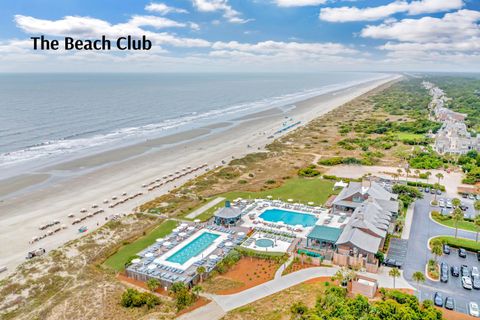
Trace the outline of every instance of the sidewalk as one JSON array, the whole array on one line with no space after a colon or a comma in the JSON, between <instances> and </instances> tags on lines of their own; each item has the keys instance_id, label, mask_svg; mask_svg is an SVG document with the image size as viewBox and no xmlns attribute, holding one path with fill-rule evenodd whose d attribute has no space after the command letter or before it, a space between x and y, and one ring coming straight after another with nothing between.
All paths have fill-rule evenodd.
<instances>
[{"instance_id":1,"label":"sidewalk","mask_svg":"<svg viewBox=\"0 0 480 320\"><path fill-rule=\"evenodd\" d=\"M406 215L405 221L402 232L401 239L408 240L410 236L410 232L414 214L414 203L410 204L407 210Z\"/></svg>"},{"instance_id":2,"label":"sidewalk","mask_svg":"<svg viewBox=\"0 0 480 320\"><path fill-rule=\"evenodd\" d=\"M211 201L199 208L190 213L186 216L186 218L193 219L195 218L207 210L213 207L224 200L226 199L222 197L219 197Z\"/></svg>"}]
</instances>

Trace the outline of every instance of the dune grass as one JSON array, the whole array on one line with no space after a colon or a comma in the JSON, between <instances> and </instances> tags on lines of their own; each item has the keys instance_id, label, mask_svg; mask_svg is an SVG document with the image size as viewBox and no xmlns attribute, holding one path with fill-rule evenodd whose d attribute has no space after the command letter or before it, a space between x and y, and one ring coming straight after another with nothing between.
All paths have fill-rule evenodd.
<instances>
[{"instance_id":1,"label":"dune grass","mask_svg":"<svg viewBox=\"0 0 480 320\"><path fill-rule=\"evenodd\" d=\"M161 238L169 234L176 227L178 223L173 220L166 220L150 232L131 243L127 244L123 246L114 254L107 259L103 264L108 267L113 269L116 271L122 271L126 263L130 257L135 256L139 252L154 243L157 238Z\"/></svg>"}]
</instances>

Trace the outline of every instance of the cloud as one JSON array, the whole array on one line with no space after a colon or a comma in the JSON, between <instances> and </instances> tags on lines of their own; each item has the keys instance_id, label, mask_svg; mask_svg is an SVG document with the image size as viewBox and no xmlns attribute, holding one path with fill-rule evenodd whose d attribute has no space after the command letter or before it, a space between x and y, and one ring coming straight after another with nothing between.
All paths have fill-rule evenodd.
<instances>
[{"instance_id":1,"label":"cloud","mask_svg":"<svg viewBox=\"0 0 480 320\"><path fill-rule=\"evenodd\" d=\"M464 4L463 0L421 0L408 2L401 0L399 1L395 1L382 6L361 8L353 7L332 7L322 8L320 11L319 18L324 21L335 22L371 21L383 19L398 13L405 13L409 15L414 15L448 11L462 8Z\"/></svg>"},{"instance_id":2,"label":"cloud","mask_svg":"<svg viewBox=\"0 0 480 320\"><path fill-rule=\"evenodd\" d=\"M171 13L188 13L188 11L184 9L169 6L163 3L151 3L144 7L146 11L158 13L162 15L165 15Z\"/></svg>"},{"instance_id":3,"label":"cloud","mask_svg":"<svg viewBox=\"0 0 480 320\"><path fill-rule=\"evenodd\" d=\"M399 21L377 25L367 25L361 32L361 36L376 39L384 39L415 42L443 42L452 43L459 39L467 39L476 37L480 37L480 27L477 23L480 19L480 12L471 10L460 10L456 12L445 14L443 18L427 17L423 17L419 19L404 19Z\"/></svg>"},{"instance_id":4,"label":"cloud","mask_svg":"<svg viewBox=\"0 0 480 320\"><path fill-rule=\"evenodd\" d=\"M276 4L281 7L293 7L308 6L312 6L324 4L326 3L326 0L275 0Z\"/></svg>"},{"instance_id":5,"label":"cloud","mask_svg":"<svg viewBox=\"0 0 480 320\"><path fill-rule=\"evenodd\" d=\"M184 23L180 23L166 18L154 16L144 16L136 15L138 16L134 16L126 23L130 25L139 27L140 26L150 26L158 29L176 27L184 27L187 25Z\"/></svg>"},{"instance_id":6,"label":"cloud","mask_svg":"<svg viewBox=\"0 0 480 320\"><path fill-rule=\"evenodd\" d=\"M228 0L192 0L194 5L198 11L203 12L214 12L218 11L223 12L223 17L228 21L232 23L236 23L241 24L251 21L251 19L245 19L241 17L241 13L235 10L228 4Z\"/></svg>"}]
</instances>

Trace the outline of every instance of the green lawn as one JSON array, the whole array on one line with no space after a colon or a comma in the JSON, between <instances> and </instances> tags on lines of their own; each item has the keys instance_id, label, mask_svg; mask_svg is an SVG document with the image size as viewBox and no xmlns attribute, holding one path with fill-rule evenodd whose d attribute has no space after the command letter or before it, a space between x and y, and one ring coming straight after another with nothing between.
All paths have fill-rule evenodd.
<instances>
[{"instance_id":1,"label":"green lawn","mask_svg":"<svg viewBox=\"0 0 480 320\"><path fill-rule=\"evenodd\" d=\"M431 241L434 239L439 239L444 243L456 248L465 248L466 250L475 252L480 251L480 242L476 242L473 240L468 239L464 238L458 238L460 237L455 238L452 236L440 236L436 237L433 237Z\"/></svg>"},{"instance_id":2,"label":"green lawn","mask_svg":"<svg viewBox=\"0 0 480 320\"><path fill-rule=\"evenodd\" d=\"M398 138L396 139L402 140L407 139L405 140L410 140L421 139L425 136L421 134L417 134L405 132L395 132L394 135Z\"/></svg>"},{"instance_id":3,"label":"green lawn","mask_svg":"<svg viewBox=\"0 0 480 320\"><path fill-rule=\"evenodd\" d=\"M459 222L458 223L458 229L462 229L464 230L476 232L476 227L474 223L469 221L461 221ZM443 220L442 220L437 217L434 217L432 214L432 218L437 222L443 225L450 227L455 228L455 222L450 218Z\"/></svg>"},{"instance_id":4,"label":"green lawn","mask_svg":"<svg viewBox=\"0 0 480 320\"><path fill-rule=\"evenodd\" d=\"M114 254L107 259L104 263L104 265L113 269L116 271L122 271L126 262L127 262L129 258L135 255L142 250L154 243L157 238L161 238L167 235L177 226L177 222L173 220L168 220L163 222L157 227L147 234L148 235L143 236L135 241L122 247Z\"/></svg>"}]
</instances>

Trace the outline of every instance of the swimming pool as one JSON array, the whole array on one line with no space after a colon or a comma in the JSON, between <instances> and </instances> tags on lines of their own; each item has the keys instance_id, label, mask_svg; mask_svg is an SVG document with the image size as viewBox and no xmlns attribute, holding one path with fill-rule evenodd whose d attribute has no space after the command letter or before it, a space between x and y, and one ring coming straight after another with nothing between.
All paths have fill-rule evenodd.
<instances>
[{"instance_id":1,"label":"swimming pool","mask_svg":"<svg viewBox=\"0 0 480 320\"><path fill-rule=\"evenodd\" d=\"M193 240L185 246L169 257L165 260L167 261L175 263L183 264L193 257L197 256L210 246L220 235L212 233L205 232Z\"/></svg>"},{"instance_id":2,"label":"swimming pool","mask_svg":"<svg viewBox=\"0 0 480 320\"><path fill-rule=\"evenodd\" d=\"M314 226L318 220L315 216L298 212L279 209L273 208L275 209L269 209L264 211L259 217L266 221L273 222L277 222L282 221L286 224L294 226L297 225L301 225L304 227Z\"/></svg>"},{"instance_id":3,"label":"swimming pool","mask_svg":"<svg viewBox=\"0 0 480 320\"><path fill-rule=\"evenodd\" d=\"M268 247L273 247L274 245L274 241L270 239L266 239L262 238L263 239L258 239L255 241L255 245L259 247L267 248Z\"/></svg>"}]
</instances>

